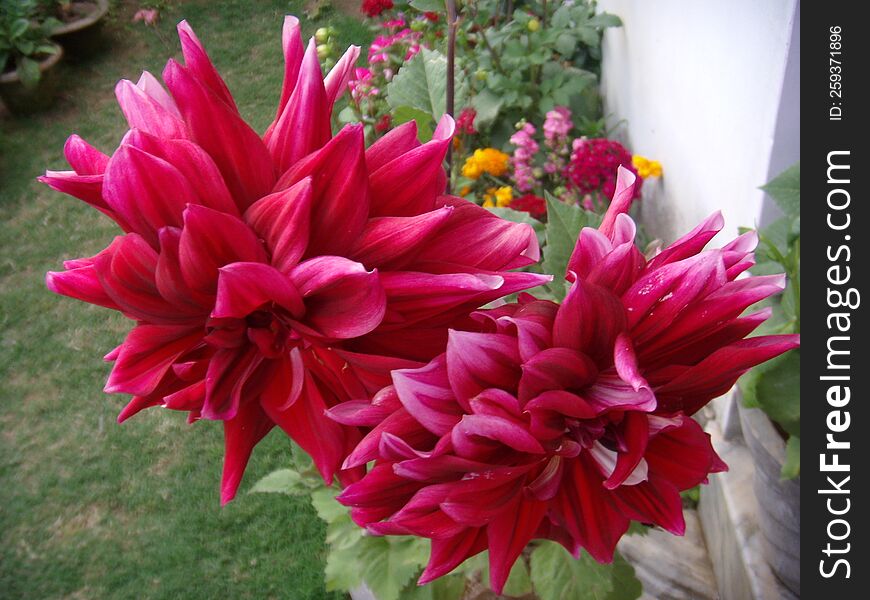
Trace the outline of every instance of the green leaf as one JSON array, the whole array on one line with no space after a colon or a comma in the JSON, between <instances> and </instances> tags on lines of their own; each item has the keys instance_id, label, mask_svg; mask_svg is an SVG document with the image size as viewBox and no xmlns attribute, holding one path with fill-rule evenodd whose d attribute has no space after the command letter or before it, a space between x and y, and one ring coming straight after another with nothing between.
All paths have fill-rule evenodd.
<instances>
[{"instance_id":1,"label":"green leaf","mask_svg":"<svg viewBox=\"0 0 870 600\"><path fill-rule=\"evenodd\" d=\"M9 37L13 39L21 37L28 30L29 26L29 21L23 18L19 18L11 23L9 30Z\"/></svg>"},{"instance_id":2,"label":"green leaf","mask_svg":"<svg viewBox=\"0 0 870 600\"><path fill-rule=\"evenodd\" d=\"M770 360L754 368L740 379L739 383L747 406L759 406L771 419L777 423L791 435L800 436L800 350L793 350Z\"/></svg>"},{"instance_id":3,"label":"green leaf","mask_svg":"<svg viewBox=\"0 0 870 600\"><path fill-rule=\"evenodd\" d=\"M528 213L512 209L508 207L489 207L487 210L503 219L516 223L522 223L530 225L536 233L540 245L543 245L545 238L545 232L546 228L545 224L529 215Z\"/></svg>"},{"instance_id":4,"label":"green leaf","mask_svg":"<svg viewBox=\"0 0 870 600\"><path fill-rule=\"evenodd\" d=\"M503 98L486 87L472 98L471 103L476 112L475 123L476 128L481 129L488 128L495 120L498 115L503 103Z\"/></svg>"},{"instance_id":5,"label":"green leaf","mask_svg":"<svg viewBox=\"0 0 870 600\"><path fill-rule=\"evenodd\" d=\"M249 493L282 493L292 495L305 495L309 493L309 488L306 487L300 474L294 470L290 469L279 469L267 475L258 481L251 489Z\"/></svg>"},{"instance_id":6,"label":"green leaf","mask_svg":"<svg viewBox=\"0 0 870 600\"><path fill-rule=\"evenodd\" d=\"M565 297L566 288L564 279L568 262L575 245L581 229L587 226L596 226L601 218L594 213L585 210L577 206L565 204L546 192L548 220L545 231L546 244L544 248L543 269L545 273L554 275L554 279L550 287L551 292L560 300Z\"/></svg>"},{"instance_id":7,"label":"green leaf","mask_svg":"<svg viewBox=\"0 0 870 600\"><path fill-rule=\"evenodd\" d=\"M317 489L311 494L312 504L319 517L325 522L329 524L343 517L347 516L348 509L335 500L337 488L324 487Z\"/></svg>"},{"instance_id":8,"label":"green leaf","mask_svg":"<svg viewBox=\"0 0 870 600\"><path fill-rule=\"evenodd\" d=\"M420 571L426 560L426 544L421 538L407 537L379 537L366 535L362 538L357 559L362 569L363 578L378 600L400 600L402 590ZM423 548L422 554L419 548Z\"/></svg>"},{"instance_id":9,"label":"green leaf","mask_svg":"<svg viewBox=\"0 0 870 600\"><path fill-rule=\"evenodd\" d=\"M622 20L617 16L612 14L606 13L600 13L589 19L588 24L592 26L601 28L614 27L618 27L622 26Z\"/></svg>"},{"instance_id":10,"label":"green leaf","mask_svg":"<svg viewBox=\"0 0 870 600\"><path fill-rule=\"evenodd\" d=\"M409 106L399 106L392 111L393 123L395 126L414 120L417 124L418 138L424 143L430 140L433 134L433 121L431 115L425 111L413 108Z\"/></svg>"},{"instance_id":11,"label":"green leaf","mask_svg":"<svg viewBox=\"0 0 870 600\"><path fill-rule=\"evenodd\" d=\"M792 435L787 441L786 446L786 458L781 473L781 479L785 480L792 479L800 475L800 437Z\"/></svg>"},{"instance_id":12,"label":"green leaf","mask_svg":"<svg viewBox=\"0 0 870 600\"><path fill-rule=\"evenodd\" d=\"M466 584L465 577L458 575L453 574L441 577L433 581L422 586L416 585L416 582L412 580L401 593L401 600L454 600L461 598Z\"/></svg>"},{"instance_id":13,"label":"green leaf","mask_svg":"<svg viewBox=\"0 0 870 600\"><path fill-rule=\"evenodd\" d=\"M17 72L22 84L26 88L34 88L38 83L40 79L40 73L38 61L25 57L21 57L18 62Z\"/></svg>"},{"instance_id":14,"label":"green leaf","mask_svg":"<svg viewBox=\"0 0 870 600\"><path fill-rule=\"evenodd\" d=\"M570 58L573 54L576 48L577 42L577 38L569 33L561 33L556 39L554 45L555 50L564 56Z\"/></svg>"},{"instance_id":15,"label":"green leaf","mask_svg":"<svg viewBox=\"0 0 870 600\"><path fill-rule=\"evenodd\" d=\"M387 101L392 108L406 106L423 111L437 122L446 110L446 87L447 59L441 52L424 48L409 61L403 64L394 78L387 86ZM467 93L467 81L461 79L456 82L455 97L455 106L464 106Z\"/></svg>"},{"instance_id":16,"label":"green leaf","mask_svg":"<svg viewBox=\"0 0 870 600\"><path fill-rule=\"evenodd\" d=\"M537 596L542 600L560 600L564 599L579 600L633 600L641 596L642 590L641 584L635 576L633 567L619 555L615 554L613 563L608 565L599 564L584 551L578 559L574 559L562 546L554 542L546 541L536 548L531 554L531 577Z\"/></svg>"},{"instance_id":17,"label":"green leaf","mask_svg":"<svg viewBox=\"0 0 870 600\"><path fill-rule=\"evenodd\" d=\"M441 12L445 10L445 2L442 0L410 0L409 5L422 12Z\"/></svg>"},{"instance_id":18,"label":"green leaf","mask_svg":"<svg viewBox=\"0 0 870 600\"><path fill-rule=\"evenodd\" d=\"M787 216L794 217L799 216L800 212L800 161L787 169L761 188L763 190L771 196L780 208Z\"/></svg>"}]
</instances>

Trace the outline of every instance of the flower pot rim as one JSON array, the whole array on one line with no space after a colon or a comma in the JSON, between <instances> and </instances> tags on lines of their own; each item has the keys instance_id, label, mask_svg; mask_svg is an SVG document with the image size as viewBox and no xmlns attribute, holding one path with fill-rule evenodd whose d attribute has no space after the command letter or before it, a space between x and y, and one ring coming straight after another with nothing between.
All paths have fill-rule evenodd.
<instances>
[{"instance_id":1,"label":"flower pot rim","mask_svg":"<svg viewBox=\"0 0 870 600\"><path fill-rule=\"evenodd\" d=\"M56 50L47 57L39 62L39 69L41 73L45 72L55 66L61 59L64 53L62 46L56 43L52 43ZM6 84L20 82L17 70L0 75L0 84Z\"/></svg>"},{"instance_id":2,"label":"flower pot rim","mask_svg":"<svg viewBox=\"0 0 870 600\"><path fill-rule=\"evenodd\" d=\"M88 27L94 24L105 16L109 9L109 4L108 0L86 0L96 5L96 9L89 14L81 18L61 25L52 32L52 37L60 36L79 31Z\"/></svg>"}]
</instances>

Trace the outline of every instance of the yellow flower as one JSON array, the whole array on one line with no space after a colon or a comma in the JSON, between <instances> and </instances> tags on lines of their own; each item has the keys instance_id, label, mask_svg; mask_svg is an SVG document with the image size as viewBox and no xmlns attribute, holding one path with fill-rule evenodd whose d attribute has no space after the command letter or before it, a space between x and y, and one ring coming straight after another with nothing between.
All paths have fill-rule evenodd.
<instances>
[{"instance_id":1,"label":"yellow flower","mask_svg":"<svg viewBox=\"0 0 870 600\"><path fill-rule=\"evenodd\" d=\"M493 202L491 198L486 198L483 203L482 206L485 208L490 208L495 207L495 203Z\"/></svg>"},{"instance_id":2,"label":"yellow flower","mask_svg":"<svg viewBox=\"0 0 870 600\"><path fill-rule=\"evenodd\" d=\"M471 190L470 186L465 186L461 188L460 192L460 196L464 197L468 195L469 194Z\"/></svg>"},{"instance_id":3,"label":"yellow flower","mask_svg":"<svg viewBox=\"0 0 870 600\"><path fill-rule=\"evenodd\" d=\"M472 179L478 179L483 173L487 173L496 177L500 177L507 172L510 159L509 155L502 152L494 148L476 149L472 156L467 158L462 168L462 176Z\"/></svg>"},{"instance_id":4,"label":"yellow flower","mask_svg":"<svg viewBox=\"0 0 870 600\"><path fill-rule=\"evenodd\" d=\"M662 173L662 167L660 161L651 160L645 157L638 155L634 155L632 158L632 163L641 178L656 177L661 177Z\"/></svg>"},{"instance_id":5,"label":"yellow flower","mask_svg":"<svg viewBox=\"0 0 870 600\"><path fill-rule=\"evenodd\" d=\"M512 192L512 188L508 186L498 188L495 192L496 202L497 207L505 207L509 206L513 198Z\"/></svg>"}]
</instances>

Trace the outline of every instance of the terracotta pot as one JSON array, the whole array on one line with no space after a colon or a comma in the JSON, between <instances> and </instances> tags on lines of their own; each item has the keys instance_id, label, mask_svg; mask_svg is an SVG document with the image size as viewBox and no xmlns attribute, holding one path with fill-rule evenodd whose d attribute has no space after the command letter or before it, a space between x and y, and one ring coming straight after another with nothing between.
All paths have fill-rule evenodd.
<instances>
[{"instance_id":1,"label":"terracotta pot","mask_svg":"<svg viewBox=\"0 0 870 600\"><path fill-rule=\"evenodd\" d=\"M785 441L764 412L758 409L744 407L740 403L739 412L744 438L753 457L755 469L754 488L759 507L759 524L765 540L766 557L776 577L790 590L800 597L800 478L781 480L780 475L785 459Z\"/></svg>"},{"instance_id":2,"label":"terracotta pot","mask_svg":"<svg viewBox=\"0 0 870 600\"><path fill-rule=\"evenodd\" d=\"M52 33L53 39L62 45L70 58L75 59L82 59L93 55L105 46L105 38L102 33L104 18L109 8L109 0L88 0L71 3L71 12L78 17L71 21L65 22Z\"/></svg>"},{"instance_id":3,"label":"terracotta pot","mask_svg":"<svg viewBox=\"0 0 870 600\"><path fill-rule=\"evenodd\" d=\"M58 45L55 52L40 62L39 66L41 77L37 85L31 89L26 88L21 82L16 71L0 75L0 97L10 112L14 114L25 114L39 111L49 107L54 101L59 85L59 80L56 67L64 54L63 49Z\"/></svg>"}]
</instances>

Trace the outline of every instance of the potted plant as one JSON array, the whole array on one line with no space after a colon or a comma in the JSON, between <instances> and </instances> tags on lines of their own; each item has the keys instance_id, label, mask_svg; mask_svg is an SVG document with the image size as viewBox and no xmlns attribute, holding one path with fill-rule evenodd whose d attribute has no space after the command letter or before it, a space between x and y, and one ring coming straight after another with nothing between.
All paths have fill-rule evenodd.
<instances>
[{"instance_id":1,"label":"potted plant","mask_svg":"<svg viewBox=\"0 0 870 600\"><path fill-rule=\"evenodd\" d=\"M759 521L766 541L767 557L773 571L787 588L799 595L800 589L800 352L798 348L756 367L740 380L743 403L740 412L744 436L754 459L755 467L754 487L761 513ZM765 325L766 333L800 333L800 167L798 162L763 187L782 210L785 215L759 233L760 245L753 274L786 273L788 283L782 293L770 304L774 315Z\"/></svg>"},{"instance_id":2,"label":"potted plant","mask_svg":"<svg viewBox=\"0 0 870 600\"><path fill-rule=\"evenodd\" d=\"M56 88L56 66L63 54L62 48L51 42L49 36L57 22L52 19L36 19L36 3L32 0L0 0L0 96L11 112L18 113L30 112L44 108L53 102Z\"/></svg>"},{"instance_id":3,"label":"potted plant","mask_svg":"<svg viewBox=\"0 0 870 600\"><path fill-rule=\"evenodd\" d=\"M102 34L102 26L109 8L108 0L44 0L46 12L60 21L59 26L52 32L52 37L63 46L69 57L76 59L84 58L92 55L104 46L104 38Z\"/></svg>"}]
</instances>

